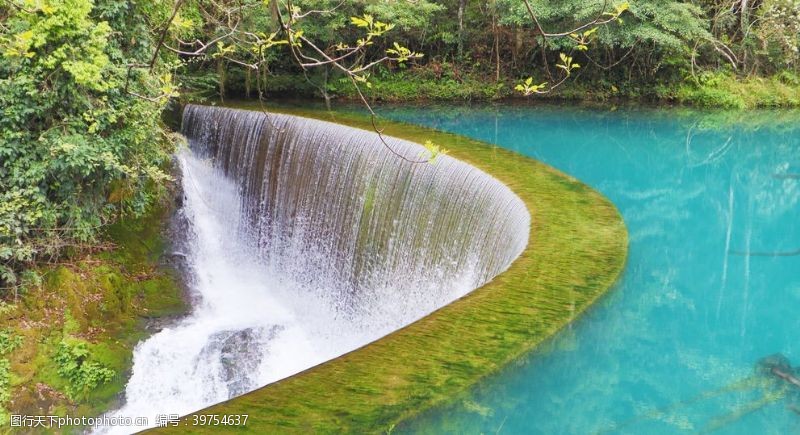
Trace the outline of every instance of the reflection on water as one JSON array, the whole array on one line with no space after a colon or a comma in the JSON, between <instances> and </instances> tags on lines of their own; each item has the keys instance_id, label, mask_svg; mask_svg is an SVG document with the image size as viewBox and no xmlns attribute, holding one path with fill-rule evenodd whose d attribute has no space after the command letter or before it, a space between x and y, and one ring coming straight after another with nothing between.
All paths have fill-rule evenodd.
<instances>
[{"instance_id":1,"label":"reflection on water","mask_svg":"<svg viewBox=\"0 0 800 435\"><path fill-rule=\"evenodd\" d=\"M432 410L401 428L408 431L485 433L680 433L684 432L747 433L800 433L796 387L764 374L757 362L776 353L800 366L800 223L800 141L799 114L788 112L700 112L685 110L626 109L607 111L548 107L497 106L474 108L383 108L385 116L470 136L537 158L579 178L608 196L621 210L630 232L629 260L621 283L593 309L540 349L470 390L466 397L449 407Z\"/></svg>"}]
</instances>

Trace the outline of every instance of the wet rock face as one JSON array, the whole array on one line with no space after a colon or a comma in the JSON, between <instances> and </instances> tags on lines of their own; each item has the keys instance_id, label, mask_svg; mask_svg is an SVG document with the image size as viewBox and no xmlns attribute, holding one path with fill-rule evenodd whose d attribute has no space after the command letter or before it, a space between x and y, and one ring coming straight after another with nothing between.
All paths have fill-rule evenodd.
<instances>
[{"instance_id":1,"label":"wet rock face","mask_svg":"<svg viewBox=\"0 0 800 435\"><path fill-rule=\"evenodd\" d=\"M274 339L282 328L275 325L270 327L257 327L240 330L229 330L218 332L209 337L209 342L201 354L203 358L216 359L219 363L219 371L218 375L227 387L229 398L243 394L259 386L258 381L259 366L264 358L268 353L269 342Z\"/></svg>"}]
</instances>

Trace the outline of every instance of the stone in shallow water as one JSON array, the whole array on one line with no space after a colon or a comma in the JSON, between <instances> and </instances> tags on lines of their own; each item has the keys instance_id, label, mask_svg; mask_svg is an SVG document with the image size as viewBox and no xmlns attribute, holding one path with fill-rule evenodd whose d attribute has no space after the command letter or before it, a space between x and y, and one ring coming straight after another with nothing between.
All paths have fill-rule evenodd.
<instances>
[{"instance_id":1,"label":"stone in shallow water","mask_svg":"<svg viewBox=\"0 0 800 435\"><path fill-rule=\"evenodd\" d=\"M267 354L269 342L275 338L282 328L275 325L270 327L253 327L240 330L228 330L215 333L209 337L209 341L201 354L201 358L208 359L217 359L220 365L218 374L227 387L229 398L243 394L259 386L258 381L259 366Z\"/></svg>"}]
</instances>

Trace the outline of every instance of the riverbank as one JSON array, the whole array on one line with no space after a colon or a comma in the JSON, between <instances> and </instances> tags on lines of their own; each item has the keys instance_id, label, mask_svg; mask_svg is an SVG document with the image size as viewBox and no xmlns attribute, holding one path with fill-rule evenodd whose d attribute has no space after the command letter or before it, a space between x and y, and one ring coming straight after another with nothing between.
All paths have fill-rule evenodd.
<instances>
[{"instance_id":1,"label":"riverbank","mask_svg":"<svg viewBox=\"0 0 800 435\"><path fill-rule=\"evenodd\" d=\"M510 187L527 205L532 217L531 242L511 267L488 284L420 320L362 348L255 391L203 410L199 414L249 414L245 430L264 433L307 432L346 432L369 433L390 431L401 421L435 405L449 402L480 379L498 370L536 346L573 320L612 287L623 268L627 253L627 230L617 210L606 198L582 183L546 165L485 143L421 127L401 123L381 122L386 134L422 143L428 140L449 150L452 156L482 169ZM298 109L280 109L292 114L322 119L368 130L371 126L365 116ZM190 427L191 415L180 431L204 432L211 428Z\"/></svg>"},{"instance_id":2,"label":"riverbank","mask_svg":"<svg viewBox=\"0 0 800 435\"><path fill-rule=\"evenodd\" d=\"M163 234L165 225L174 209L172 198L168 196L141 218L124 220L109 227L98 246L86 252L64 256L53 265L40 267L41 282L30 284L14 303L13 299L0 305L0 378L0 385L4 420L9 414L95 416L116 406L130 374L134 346L143 338L153 333L158 324L186 313L189 308L175 269L170 266L164 254L168 246Z\"/></svg>"},{"instance_id":3,"label":"riverbank","mask_svg":"<svg viewBox=\"0 0 800 435\"><path fill-rule=\"evenodd\" d=\"M498 82L491 78L470 75L436 77L424 72L411 72L370 76L370 86L362 89L365 95L374 101L394 102L461 101L489 101L505 99L559 101L616 104L636 103L678 105L707 108L740 109L790 107L800 107L800 77L787 72L770 77L751 77L743 79L727 73L702 73L678 83L667 83L648 86L637 84L629 85L607 81L587 83L578 79L567 83L552 94L524 97L514 90L515 81L504 79ZM267 93L280 97L294 97L321 98L320 88L324 88L332 99L357 100L358 96L350 81L338 79L323 85L299 75L274 75L267 82ZM244 95L247 91L233 74L227 86L233 95Z\"/></svg>"}]
</instances>

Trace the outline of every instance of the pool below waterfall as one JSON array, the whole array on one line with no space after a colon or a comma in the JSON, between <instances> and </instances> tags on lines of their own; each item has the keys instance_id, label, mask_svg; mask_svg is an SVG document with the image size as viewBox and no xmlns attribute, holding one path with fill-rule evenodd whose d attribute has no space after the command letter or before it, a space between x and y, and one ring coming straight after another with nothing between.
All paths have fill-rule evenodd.
<instances>
[{"instance_id":1,"label":"pool below waterfall","mask_svg":"<svg viewBox=\"0 0 800 435\"><path fill-rule=\"evenodd\" d=\"M419 124L483 140L536 158L580 179L609 197L622 212L630 233L629 261L619 284L589 312L530 355L476 386L450 406L431 410L399 428L408 432L505 433L664 433L709 432L739 434L800 432L800 389L755 373L758 360L779 353L800 367L800 174L800 114L786 111L740 112L736 113L645 109L600 110L500 105L476 107L383 107L381 114L387 118Z\"/></svg>"}]
</instances>

